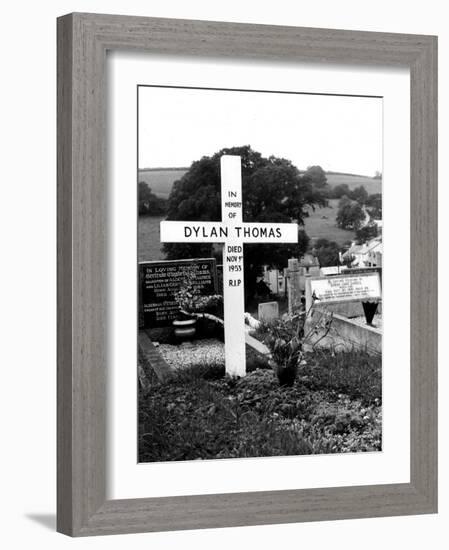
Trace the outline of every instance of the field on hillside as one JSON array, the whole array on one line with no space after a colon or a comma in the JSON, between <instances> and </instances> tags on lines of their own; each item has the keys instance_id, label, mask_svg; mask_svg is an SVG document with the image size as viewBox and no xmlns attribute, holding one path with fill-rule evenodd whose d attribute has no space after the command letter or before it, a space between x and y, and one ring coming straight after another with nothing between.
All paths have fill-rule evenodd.
<instances>
[{"instance_id":1,"label":"field on hillside","mask_svg":"<svg viewBox=\"0 0 449 550\"><path fill-rule=\"evenodd\" d=\"M139 171L139 181L143 181L147 183L156 195L162 198L168 198L173 184L177 180L181 178L187 170L187 168L177 168L173 169L149 169ZM345 183L352 189L361 185L364 186L369 194L377 193L381 193L381 180L376 179L363 176L354 175L332 174L327 174L329 185L334 186Z\"/></svg>"},{"instance_id":2,"label":"field on hillside","mask_svg":"<svg viewBox=\"0 0 449 550\"><path fill-rule=\"evenodd\" d=\"M160 242L160 229L159 224L165 217L160 217L140 216L138 219L138 261L152 261L164 259L166 258L161 250L162 245Z\"/></svg>"},{"instance_id":3,"label":"field on hillside","mask_svg":"<svg viewBox=\"0 0 449 550\"><path fill-rule=\"evenodd\" d=\"M333 187L337 185L344 184L346 183L350 189L363 185L368 193L368 194L381 193L382 191L382 180L368 177L364 176L353 175L335 174L327 174L328 183Z\"/></svg>"},{"instance_id":4,"label":"field on hillside","mask_svg":"<svg viewBox=\"0 0 449 550\"><path fill-rule=\"evenodd\" d=\"M336 225L336 218L338 210L338 200L334 199L329 201L329 207L322 208L318 208L314 211L309 209L310 214L308 218L305 218L305 225L304 229L312 241L322 238L337 242L341 246L348 241L354 240L354 232L338 228Z\"/></svg>"},{"instance_id":5,"label":"field on hillside","mask_svg":"<svg viewBox=\"0 0 449 550\"><path fill-rule=\"evenodd\" d=\"M168 199L173 183L177 180L181 178L187 170L187 168L180 168L178 169L144 170L139 171L138 181L147 183L154 193L159 197Z\"/></svg>"}]
</instances>

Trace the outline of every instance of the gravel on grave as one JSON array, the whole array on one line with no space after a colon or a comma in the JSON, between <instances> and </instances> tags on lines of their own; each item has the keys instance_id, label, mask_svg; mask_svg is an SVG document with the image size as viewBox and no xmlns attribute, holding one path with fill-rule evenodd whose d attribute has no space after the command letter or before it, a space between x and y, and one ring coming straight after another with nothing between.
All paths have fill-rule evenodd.
<instances>
[{"instance_id":1,"label":"gravel on grave","mask_svg":"<svg viewBox=\"0 0 449 550\"><path fill-rule=\"evenodd\" d=\"M157 348L167 363L176 368L183 368L200 363L209 362L216 364L221 362L224 366L225 358L224 343L216 339L199 339L191 342L182 343L178 345L160 344Z\"/></svg>"}]
</instances>

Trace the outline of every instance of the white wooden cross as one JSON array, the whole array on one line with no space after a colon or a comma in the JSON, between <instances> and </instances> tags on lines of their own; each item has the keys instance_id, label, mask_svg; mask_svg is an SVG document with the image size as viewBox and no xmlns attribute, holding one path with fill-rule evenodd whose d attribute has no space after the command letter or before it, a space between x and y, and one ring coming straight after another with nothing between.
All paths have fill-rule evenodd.
<instances>
[{"instance_id":1,"label":"white wooden cross","mask_svg":"<svg viewBox=\"0 0 449 550\"><path fill-rule=\"evenodd\" d=\"M224 243L223 256L223 288L226 373L235 376L244 376L246 372L244 301L243 243L298 243L297 223L242 223L242 197L241 160L240 156L222 155L221 160L221 184L222 222L164 221L160 223L161 242Z\"/></svg>"}]
</instances>

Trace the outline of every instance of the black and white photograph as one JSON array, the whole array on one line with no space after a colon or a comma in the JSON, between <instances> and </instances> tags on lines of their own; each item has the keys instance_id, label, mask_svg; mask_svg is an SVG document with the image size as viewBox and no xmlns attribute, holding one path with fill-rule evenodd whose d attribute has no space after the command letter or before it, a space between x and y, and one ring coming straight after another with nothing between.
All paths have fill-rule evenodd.
<instances>
[{"instance_id":1,"label":"black and white photograph","mask_svg":"<svg viewBox=\"0 0 449 550\"><path fill-rule=\"evenodd\" d=\"M137 255L138 259L138 459L139 463L370 452L382 451L382 97L257 90L219 89L140 85L138 91Z\"/></svg>"},{"instance_id":2,"label":"black and white photograph","mask_svg":"<svg viewBox=\"0 0 449 550\"><path fill-rule=\"evenodd\" d=\"M449 36L445 3L436 0L420 3L380 0L371 5L351 0L229 2L52 0L45 2L8 2L2 11L2 176L2 363L5 376L2 395L2 540L5 549L85 550L148 550L270 550L284 545L316 550L387 550L398 540L407 550L444 549L449 519L449 484L444 465L449 458L448 425L449 347L444 344L449 297L446 291L449 186L445 181L445 154L449 147Z\"/></svg>"}]
</instances>

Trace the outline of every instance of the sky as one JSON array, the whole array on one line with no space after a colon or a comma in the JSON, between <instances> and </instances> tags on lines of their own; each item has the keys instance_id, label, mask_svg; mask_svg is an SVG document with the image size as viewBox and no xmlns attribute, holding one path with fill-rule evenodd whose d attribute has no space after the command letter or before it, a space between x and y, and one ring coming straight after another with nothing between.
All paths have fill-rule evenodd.
<instances>
[{"instance_id":1,"label":"sky","mask_svg":"<svg viewBox=\"0 0 449 550\"><path fill-rule=\"evenodd\" d=\"M345 172L373 176L376 171L382 171L382 98L251 92L220 90L144 87L139 87L139 168L174 167L186 167L203 156L210 156L224 147L249 145L264 156L272 155L289 159L301 170L313 165L320 165L327 171Z\"/></svg>"}]
</instances>

